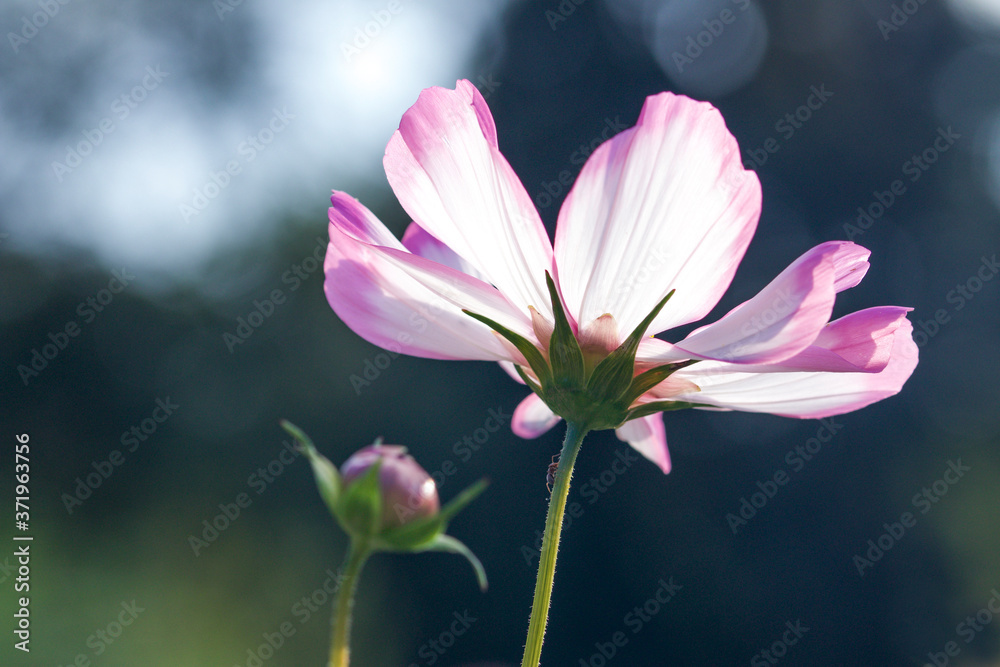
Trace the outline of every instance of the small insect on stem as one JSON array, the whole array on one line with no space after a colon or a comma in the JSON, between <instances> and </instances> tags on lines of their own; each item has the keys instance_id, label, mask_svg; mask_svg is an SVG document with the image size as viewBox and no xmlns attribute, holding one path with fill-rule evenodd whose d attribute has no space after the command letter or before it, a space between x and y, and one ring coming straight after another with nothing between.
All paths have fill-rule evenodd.
<instances>
[{"instance_id":1,"label":"small insect on stem","mask_svg":"<svg viewBox=\"0 0 1000 667\"><path fill-rule=\"evenodd\" d=\"M548 465L546 478L548 491L551 495L552 490L552 486L555 482L555 478L558 468L558 460L559 454L557 454L552 456L551 463Z\"/></svg>"}]
</instances>

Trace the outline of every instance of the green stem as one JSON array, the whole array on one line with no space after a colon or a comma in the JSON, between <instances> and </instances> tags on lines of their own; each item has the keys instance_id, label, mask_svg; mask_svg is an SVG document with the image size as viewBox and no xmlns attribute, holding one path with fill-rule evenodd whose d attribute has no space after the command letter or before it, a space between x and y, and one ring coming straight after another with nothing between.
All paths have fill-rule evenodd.
<instances>
[{"instance_id":1,"label":"green stem","mask_svg":"<svg viewBox=\"0 0 1000 667\"><path fill-rule=\"evenodd\" d=\"M343 576L338 593L332 626L332 638L329 662L329 667L348 667L350 654L349 647L349 640L351 620L354 602L354 597L360 572L371 551L367 543L363 541L357 541L352 537L350 544Z\"/></svg>"},{"instance_id":2,"label":"green stem","mask_svg":"<svg viewBox=\"0 0 1000 667\"><path fill-rule=\"evenodd\" d=\"M556 560L562 525L575 460L588 429L567 421L567 429L559 461L546 519L532 608L522 667L538 667L540 659L552 589Z\"/></svg>"}]
</instances>

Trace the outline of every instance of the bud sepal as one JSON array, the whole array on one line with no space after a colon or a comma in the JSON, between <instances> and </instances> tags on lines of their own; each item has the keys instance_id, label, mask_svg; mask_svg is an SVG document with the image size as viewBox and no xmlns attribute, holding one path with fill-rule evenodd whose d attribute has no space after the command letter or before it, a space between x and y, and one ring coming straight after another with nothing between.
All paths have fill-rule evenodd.
<instances>
[{"instance_id":1,"label":"bud sepal","mask_svg":"<svg viewBox=\"0 0 1000 667\"><path fill-rule=\"evenodd\" d=\"M351 538L353 543L362 544L367 552L409 552L442 551L464 556L472 565L481 589L486 590L486 576L482 564L463 543L445 533L449 521L484 491L488 484L485 479L475 482L441 508L433 479L407 452L406 448L398 445L383 445L380 439L350 456L339 471L326 457L319 453L307 435L291 423L282 420L282 427L296 439L299 448L310 462L320 494L337 522Z\"/></svg>"},{"instance_id":2,"label":"bud sepal","mask_svg":"<svg viewBox=\"0 0 1000 667\"><path fill-rule=\"evenodd\" d=\"M299 451L305 454L310 463L319 492L326 505L337 518L338 522L342 522L337 514L342 485L339 472L333 464L318 452L310 438L296 426L287 420L283 420L279 423L297 442Z\"/></svg>"}]
</instances>

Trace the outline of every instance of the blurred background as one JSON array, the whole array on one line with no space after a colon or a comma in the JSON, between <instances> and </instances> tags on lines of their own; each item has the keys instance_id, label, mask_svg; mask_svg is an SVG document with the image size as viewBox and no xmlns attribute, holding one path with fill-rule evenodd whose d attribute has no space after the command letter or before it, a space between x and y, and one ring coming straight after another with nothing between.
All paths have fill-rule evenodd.
<instances>
[{"instance_id":1,"label":"blurred background","mask_svg":"<svg viewBox=\"0 0 1000 667\"><path fill-rule=\"evenodd\" d=\"M13 650L14 518L10 503L1 524L2 665L321 665L326 660L331 606L324 588L341 563L346 543L321 504L306 463L288 452L278 419L296 421L335 463L378 436L405 445L439 480L443 500L485 475L494 483L449 529L481 557L491 578L489 593L480 595L468 564L452 555L376 556L362 578L354 632L355 665L516 665L520 662L547 499L545 469L561 443L562 427L533 442L486 428L497 414L506 420L526 392L494 365L392 357L355 336L329 309L321 287L329 190L350 191L400 234L408 223L380 167L385 143L422 88L467 78L479 87L495 115L500 145L552 231L568 183L601 140L634 123L646 95L669 89L715 103L764 186L760 228L728 293L708 321L751 296L809 246L846 238L872 249L872 269L862 284L839 297L836 315L883 303L912 306L921 363L899 396L824 423L758 415L688 411L666 415L674 471L666 477L645 460L615 465L630 450L607 432L590 436L579 458L543 657L546 665L1000 665L1000 414L996 392L1000 357L1000 3L995 0L792 0L559 0L467 3L456 0L337 2L27 0L5 2L0 10L0 340L3 497L12 498L15 435L27 432L31 449L31 654Z\"/></svg>"}]
</instances>

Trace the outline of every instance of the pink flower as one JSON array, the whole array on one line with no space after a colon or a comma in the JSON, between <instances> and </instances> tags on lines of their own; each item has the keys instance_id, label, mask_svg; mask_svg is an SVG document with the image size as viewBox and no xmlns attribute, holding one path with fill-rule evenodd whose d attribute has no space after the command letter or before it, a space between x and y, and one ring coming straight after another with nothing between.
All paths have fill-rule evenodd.
<instances>
[{"instance_id":1,"label":"pink flower","mask_svg":"<svg viewBox=\"0 0 1000 667\"><path fill-rule=\"evenodd\" d=\"M390 185L413 222L398 241L369 210L345 193L333 192L325 290L332 308L355 332L374 344L403 354L440 359L493 360L534 390L515 411L512 428L520 437L537 437L565 417L590 428L610 428L667 473L670 468L661 411L689 407L760 412L816 419L852 411L897 393L918 363L906 307L887 306L866 309L830 322L836 293L857 285L868 269L869 251L851 242L831 241L806 251L757 295L674 344L650 336L704 318L727 289L757 226L762 193L755 173L743 169L739 149L718 111L709 104L664 92L647 98L636 125L605 142L589 157L560 211L553 246L525 189L498 149L495 125L485 101L472 84L463 80L454 89L425 89L387 145L384 164Z\"/></svg>"}]
</instances>

